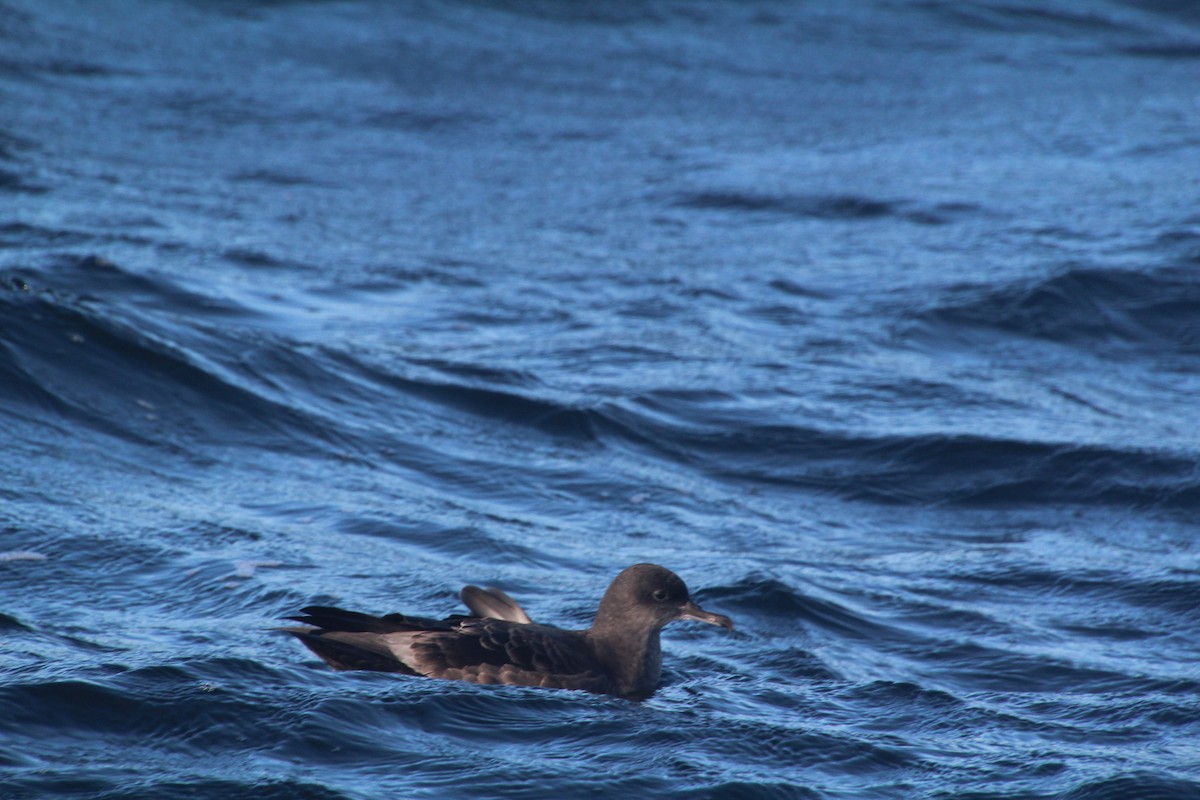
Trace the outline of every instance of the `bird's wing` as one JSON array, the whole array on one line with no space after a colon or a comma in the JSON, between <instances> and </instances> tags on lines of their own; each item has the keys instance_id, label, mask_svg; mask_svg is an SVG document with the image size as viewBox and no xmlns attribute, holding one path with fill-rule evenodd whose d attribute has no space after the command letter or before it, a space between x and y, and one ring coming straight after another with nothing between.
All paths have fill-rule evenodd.
<instances>
[{"instance_id":1,"label":"bird's wing","mask_svg":"<svg viewBox=\"0 0 1200 800\"><path fill-rule=\"evenodd\" d=\"M457 615L444 620L398 614L378 616L331 607L319 606L309 606L302 609L301 614L287 618L326 631L362 632L379 634L406 631L429 630L446 630L457 621L466 618Z\"/></svg>"},{"instance_id":2,"label":"bird's wing","mask_svg":"<svg viewBox=\"0 0 1200 800\"><path fill-rule=\"evenodd\" d=\"M383 635L435 630L448 631L463 617L452 617L444 621L398 614L390 614L382 617L325 606L310 606L303 609L301 614L288 618L312 627L279 629L294 636L332 667L341 670L366 670L418 674L397 655Z\"/></svg>"},{"instance_id":3,"label":"bird's wing","mask_svg":"<svg viewBox=\"0 0 1200 800\"><path fill-rule=\"evenodd\" d=\"M461 590L460 595L463 602L475 616L531 625L532 621L518 602L502 590L491 587L485 589L474 585L468 585Z\"/></svg>"},{"instance_id":4,"label":"bird's wing","mask_svg":"<svg viewBox=\"0 0 1200 800\"><path fill-rule=\"evenodd\" d=\"M427 631L409 634L398 633L384 636L400 659L417 672L428 676L486 683L583 689L604 692L607 678L581 633L542 625L519 623L501 620L468 618L456 622L450 631Z\"/></svg>"},{"instance_id":5,"label":"bird's wing","mask_svg":"<svg viewBox=\"0 0 1200 800\"><path fill-rule=\"evenodd\" d=\"M412 675L419 674L398 658L389 646L383 635L374 633L330 631L322 632L312 628L282 628L281 631L291 634L334 669L339 670L362 670L386 672L395 672Z\"/></svg>"}]
</instances>

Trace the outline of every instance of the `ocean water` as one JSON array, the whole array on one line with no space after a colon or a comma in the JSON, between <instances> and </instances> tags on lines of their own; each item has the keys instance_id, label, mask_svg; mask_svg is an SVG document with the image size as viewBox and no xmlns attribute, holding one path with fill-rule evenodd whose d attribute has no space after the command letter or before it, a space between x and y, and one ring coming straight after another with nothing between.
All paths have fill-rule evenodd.
<instances>
[{"instance_id":1,"label":"ocean water","mask_svg":"<svg viewBox=\"0 0 1200 800\"><path fill-rule=\"evenodd\" d=\"M1111 800L1200 798L1200 8L1188 1L990 0L511 2L0 0L0 798L702 798ZM610 578L640 560L672 567L706 607L735 618L735 633L682 622L664 632L664 685L649 701L330 671L273 627L308 603L374 612L454 613L463 583L500 585L541 621L584 627Z\"/></svg>"}]
</instances>

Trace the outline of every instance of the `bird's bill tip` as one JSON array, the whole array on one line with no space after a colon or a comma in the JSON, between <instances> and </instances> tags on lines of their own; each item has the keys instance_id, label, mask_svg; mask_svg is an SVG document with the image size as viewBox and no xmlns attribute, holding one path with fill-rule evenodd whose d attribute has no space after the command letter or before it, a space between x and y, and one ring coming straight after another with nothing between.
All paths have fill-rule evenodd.
<instances>
[{"instance_id":1,"label":"bird's bill tip","mask_svg":"<svg viewBox=\"0 0 1200 800\"><path fill-rule=\"evenodd\" d=\"M734 625L732 621L729 617L711 612L706 611L693 602L689 602L681 609L680 618L685 619L691 619L723 627L730 631L734 630Z\"/></svg>"}]
</instances>

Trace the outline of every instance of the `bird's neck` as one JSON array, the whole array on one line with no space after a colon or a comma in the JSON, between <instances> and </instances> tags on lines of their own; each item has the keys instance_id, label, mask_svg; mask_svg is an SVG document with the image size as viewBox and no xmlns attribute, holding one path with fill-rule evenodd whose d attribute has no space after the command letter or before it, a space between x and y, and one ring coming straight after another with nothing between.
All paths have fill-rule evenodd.
<instances>
[{"instance_id":1,"label":"bird's neck","mask_svg":"<svg viewBox=\"0 0 1200 800\"><path fill-rule=\"evenodd\" d=\"M586 635L597 658L613 678L618 694L638 698L649 696L657 687L661 677L662 661L659 629L638 630L607 623L599 617Z\"/></svg>"}]
</instances>

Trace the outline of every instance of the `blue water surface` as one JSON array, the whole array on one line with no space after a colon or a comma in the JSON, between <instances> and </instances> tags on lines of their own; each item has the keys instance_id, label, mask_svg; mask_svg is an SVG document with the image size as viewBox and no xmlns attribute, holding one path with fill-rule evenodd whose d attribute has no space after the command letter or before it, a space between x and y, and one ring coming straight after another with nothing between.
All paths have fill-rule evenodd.
<instances>
[{"instance_id":1,"label":"blue water surface","mask_svg":"<svg viewBox=\"0 0 1200 800\"><path fill-rule=\"evenodd\" d=\"M1186 0L564 2L0 0L0 798L751 798L1196 799L1200 784L1200 9ZM683 622L666 630L664 686L644 704L581 694L331 671L272 627L310 603L376 612L456 613L463 583L499 585L544 622L585 627L609 579L642 560L678 571L704 606L736 619L735 634Z\"/></svg>"}]
</instances>

